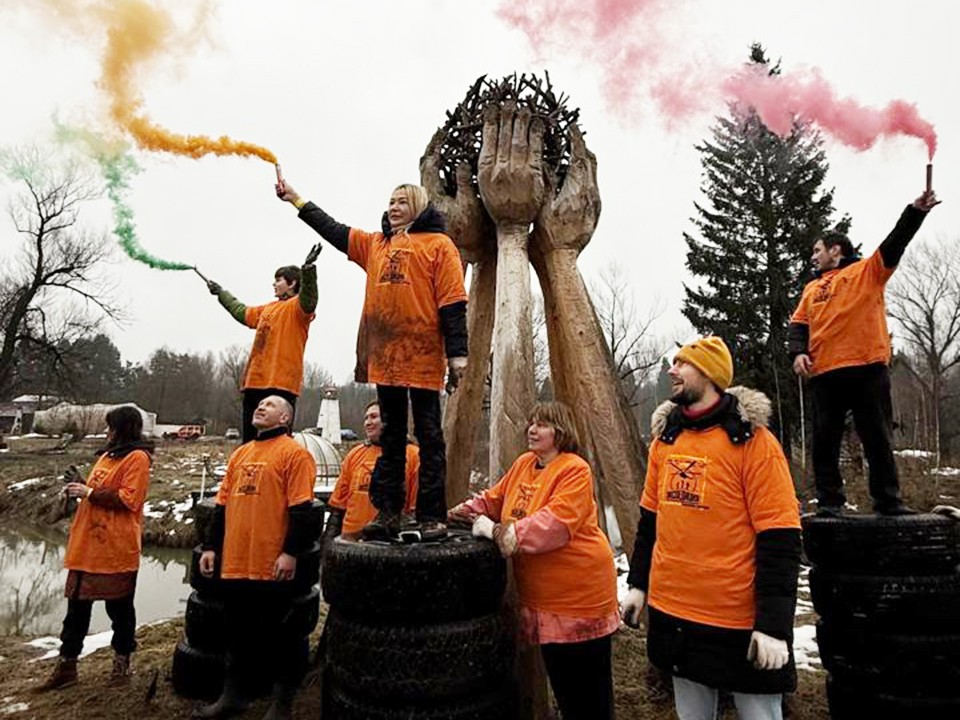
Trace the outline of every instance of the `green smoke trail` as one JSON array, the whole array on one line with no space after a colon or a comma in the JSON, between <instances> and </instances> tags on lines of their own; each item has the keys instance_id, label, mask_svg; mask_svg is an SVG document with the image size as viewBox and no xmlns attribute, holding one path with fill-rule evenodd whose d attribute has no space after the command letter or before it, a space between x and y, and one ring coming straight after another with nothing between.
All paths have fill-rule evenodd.
<instances>
[{"instance_id":1,"label":"green smoke trail","mask_svg":"<svg viewBox=\"0 0 960 720\"><path fill-rule=\"evenodd\" d=\"M93 132L75 128L70 128L55 121L58 139L62 142L73 142L82 144L98 163L106 183L107 194L112 203L115 223L114 232L122 248L130 258L146 264L152 268L162 270L192 270L193 265L161 259L151 254L142 247L137 237L133 210L126 202L125 198L131 177L141 171L125 144L109 141Z\"/></svg>"}]
</instances>

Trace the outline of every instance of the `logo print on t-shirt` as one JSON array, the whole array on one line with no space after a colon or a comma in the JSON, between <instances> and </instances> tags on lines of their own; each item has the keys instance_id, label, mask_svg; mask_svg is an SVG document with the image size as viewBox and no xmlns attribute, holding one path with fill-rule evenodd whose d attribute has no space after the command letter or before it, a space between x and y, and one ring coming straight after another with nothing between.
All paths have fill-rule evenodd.
<instances>
[{"instance_id":1,"label":"logo print on t-shirt","mask_svg":"<svg viewBox=\"0 0 960 720\"><path fill-rule=\"evenodd\" d=\"M664 502L671 504L677 504L692 508L708 509L704 503L706 484L706 464L704 458L680 455L671 455L666 458L666 476Z\"/></svg>"},{"instance_id":2,"label":"logo print on t-shirt","mask_svg":"<svg viewBox=\"0 0 960 720\"><path fill-rule=\"evenodd\" d=\"M812 299L812 303L816 304L820 304L828 302L832 296L831 289L833 278L832 276L827 278L822 279L820 283L816 287Z\"/></svg>"},{"instance_id":3,"label":"logo print on t-shirt","mask_svg":"<svg viewBox=\"0 0 960 720\"><path fill-rule=\"evenodd\" d=\"M266 464L263 462L251 462L242 464L239 471L239 477L234 491L234 495L258 495L261 478Z\"/></svg>"},{"instance_id":4,"label":"logo print on t-shirt","mask_svg":"<svg viewBox=\"0 0 960 720\"><path fill-rule=\"evenodd\" d=\"M518 488L518 493L515 505L511 510L510 516L518 520L526 516L528 508L538 487L539 486L527 483L521 483Z\"/></svg>"},{"instance_id":5,"label":"logo print on t-shirt","mask_svg":"<svg viewBox=\"0 0 960 720\"><path fill-rule=\"evenodd\" d=\"M109 471L104 468L96 468L91 474L88 480L87 484L94 488L98 488L102 486Z\"/></svg>"},{"instance_id":6,"label":"logo print on t-shirt","mask_svg":"<svg viewBox=\"0 0 960 720\"><path fill-rule=\"evenodd\" d=\"M383 284L409 284L409 274L408 267L409 263L410 251L402 248L390 250L384 259L381 266L378 283Z\"/></svg>"}]
</instances>

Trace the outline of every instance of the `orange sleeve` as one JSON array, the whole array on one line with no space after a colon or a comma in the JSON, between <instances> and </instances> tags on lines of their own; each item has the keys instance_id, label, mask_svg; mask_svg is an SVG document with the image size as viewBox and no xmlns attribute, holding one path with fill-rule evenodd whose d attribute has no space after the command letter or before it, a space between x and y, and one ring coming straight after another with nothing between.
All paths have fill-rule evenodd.
<instances>
[{"instance_id":1,"label":"orange sleeve","mask_svg":"<svg viewBox=\"0 0 960 720\"><path fill-rule=\"evenodd\" d=\"M790 323L795 323L809 325L809 319L806 304L807 297L806 286L805 287L799 302L790 319Z\"/></svg>"},{"instance_id":2,"label":"orange sleeve","mask_svg":"<svg viewBox=\"0 0 960 720\"><path fill-rule=\"evenodd\" d=\"M497 522L501 521L502 509L508 488L510 484L519 473L518 468L523 457L520 457L511 466L503 477L493 486L485 490L479 495L479 499L483 502L484 506L489 512L485 513L488 517Z\"/></svg>"},{"instance_id":3,"label":"orange sleeve","mask_svg":"<svg viewBox=\"0 0 960 720\"><path fill-rule=\"evenodd\" d=\"M350 228L348 239L348 250L347 255L350 260L366 270L369 257L370 247L375 238L376 234L363 231L356 228Z\"/></svg>"},{"instance_id":4,"label":"orange sleeve","mask_svg":"<svg viewBox=\"0 0 960 720\"><path fill-rule=\"evenodd\" d=\"M456 247L448 237L443 236L443 241L440 243L434 273L434 298L437 309L458 302L467 301L467 295L465 289L462 259Z\"/></svg>"},{"instance_id":5,"label":"orange sleeve","mask_svg":"<svg viewBox=\"0 0 960 720\"><path fill-rule=\"evenodd\" d=\"M570 462L568 467L563 469L551 494L540 510L548 510L553 516L567 527L571 537L575 535L583 524L593 514L593 482L592 473L588 464L577 456L575 461Z\"/></svg>"},{"instance_id":6,"label":"orange sleeve","mask_svg":"<svg viewBox=\"0 0 960 720\"><path fill-rule=\"evenodd\" d=\"M290 507L314 500L314 486L316 478L316 464L311 454L304 449L298 447L297 451L293 452L289 462L287 478L287 506Z\"/></svg>"},{"instance_id":7,"label":"orange sleeve","mask_svg":"<svg viewBox=\"0 0 960 720\"><path fill-rule=\"evenodd\" d=\"M744 493L751 522L756 532L774 529L800 528L799 503L786 459L776 439L770 431L761 427L752 441L753 446L746 449L744 460Z\"/></svg>"},{"instance_id":8,"label":"orange sleeve","mask_svg":"<svg viewBox=\"0 0 960 720\"><path fill-rule=\"evenodd\" d=\"M419 450L417 446L409 443L406 447L406 501L405 512L411 513L415 512L417 499L419 469L420 465Z\"/></svg>"},{"instance_id":9,"label":"orange sleeve","mask_svg":"<svg viewBox=\"0 0 960 720\"><path fill-rule=\"evenodd\" d=\"M336 484L327 504L332 507L342 510L346 510L348 506L352 485L352 474L354 470L355 459L358 452L363 446L359 445L352 449L345 458Z\"/></svg>"},{"instance_id":10,"label":"orange sleeve","mask_svg":"<svg viewBox=\"0 0 960 720\"><path fill-rule=\"evenodd\" d=\"M150 480L150 459L145 451L136 451L130 455L129 464L119 479L118 495L120 499L130 511L136 513L141 509L146 498Z\"/></svg>"},{"instance_id":11,"label":"orange sleeve","mask_svg":"<svg viewBox=\"0 0 960 720\"><path fill-rule=\"evenodd\" d=\"M245 311L245 319L244 321L247 326L251 328L256 328L259 322L260 317L265 306L256 306L254 307L247 307Z\"/></svg>"},{"instance_id":12,"label":"orange sleeve","mask_svg":"<svg viewBox=\"0 0 960 720\"><path fill-rule=\"evenodd\" d=\"M235 474L234 467L234 460L236 453L233 454L228 462L227 469L214 500L216 504L225 506L232 491L232 487L234 483Z\"/></svg>"},{"instance_id":13,"label":"orange sleeve","mask_svg":"<svg viewBox=\"0 0 960 720\"><path fill-rule=\"evenodd\" d=\"M880 286L885 285L895 271L896 267L888 268L884 264L882 255L878 247L865 262L864 274L874 283Z\"/></svg>"},{"instance_id":14,"label":"orange sleeve","mask_svg":"<svg viewBox=\"0 0 960 720\"><path fill-rule=\"evenodd\" d=\"M660 468L659 448L660 442L658 438L651 444L648 456L648 465L642 494L640 502L640 506L652 512L658 512L658 502L659 498L658 487Z\"/></svg>"}]
</instances>

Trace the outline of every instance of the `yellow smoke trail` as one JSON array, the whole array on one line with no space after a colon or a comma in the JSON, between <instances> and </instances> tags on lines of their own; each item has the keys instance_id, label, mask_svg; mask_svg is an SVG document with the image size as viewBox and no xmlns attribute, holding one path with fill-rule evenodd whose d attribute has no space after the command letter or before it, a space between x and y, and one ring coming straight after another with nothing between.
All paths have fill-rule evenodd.
<instances>
[{"instance_id":1,"label":"yellow smoke trail","mask_svg":"<svg viewBox=\"0 0 960 720\"><path fill-rule=\"evenodd\" d=\"M110 95L109 114L118 126L128 133L140 148L152 151L161 151L197 158L210 154L221 155L255 156L271 163L276 163L276 156L268 149L252 143L237 141L225 136L216 138L200 135L185 135L172 132L150 120L143 111L143 98L137 86L138 70L158 57L182 49L185 39L177 35L174 20L168 11L146 0L101 0L94 2L79 0L47 0L59 19L87 34L92 30L106 31L106 43L99 86Z\"/></svg>"}]
</instances>

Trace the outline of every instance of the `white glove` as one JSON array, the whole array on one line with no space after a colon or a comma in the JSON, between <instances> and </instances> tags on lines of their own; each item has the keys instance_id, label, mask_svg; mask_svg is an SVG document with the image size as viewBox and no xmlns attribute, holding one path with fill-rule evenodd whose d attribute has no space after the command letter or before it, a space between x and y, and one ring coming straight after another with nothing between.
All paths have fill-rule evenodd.
<instances>
[{"instance_id":1,"label":"white glove","mask_svg":"<svg viewBox=\"0 0 960 720\"><path fill-rule=\"evenodd\" d=\"M932 513L943 514L956 520L960 520L960 508L946 505L937 505L931 511Z\"/></svg>"},{"instance_id":2,"label":"white glove","mask_svg":"<svg viewBox=\"0 0 960 720\"><path fill-rule=\"evenodd\" d=\"M446 386L446 393L453 394L459 386L461 380L466 371L468 361L467 357L460 356L448 359L448 380Z\"/></svg>"},{"instance_id":3,"label":"white glove","mask_svg":"<svg viewBox=\"0 0 960 720\"><path fill-rule=\"evenodd\" d=\"M631 587L623 601L621 611L621 617L624 623L633 628L640 628L640 616L646 604L646 593L640 589Z\"/></svg>"},{"instance_id":4,"label":"white glove","mask_svg":"<svg viewBox=\"0 0 960 720\"><path fill-rule=\"evenodd\" d=\"M482 537L493 540L493 530L495 525L494 521L485 515L480 515L473 523L471 534L475 537Z\"/></svg>"},{"instance_id":5,"label":"white glove","mask_svg":"<svg viewBox=\"0 0 960 720\"><path fill-rule=\"evenodd\" d=\"M752 661L755 668L763 670L777 670L786 665L789 659L789 649L786 641L777 639L758 631L752 631L747 656L748 661Z\"/></svg>"}]
</instances>

